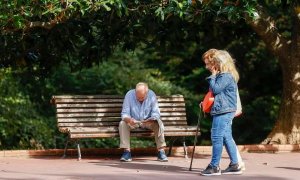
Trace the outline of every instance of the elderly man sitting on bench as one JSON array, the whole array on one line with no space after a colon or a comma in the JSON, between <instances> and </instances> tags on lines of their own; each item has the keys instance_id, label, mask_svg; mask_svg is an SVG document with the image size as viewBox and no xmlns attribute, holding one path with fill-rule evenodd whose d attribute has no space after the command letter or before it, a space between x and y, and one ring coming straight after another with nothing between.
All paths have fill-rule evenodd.
<instances>
[{"instance_id":1,"label":"elderly man sitting on bench","mask_svg":"<svg viewBox=\"0 0 300 180\"><path fill-rule=\"evenodd\" d=\"M119 124L120 144L120 148L124 149L123 155L120 160L127 162L132 161L130 149L130 131L134 129L140 128L149 129L153 131L155 135L155 140L158 152L158 161L169 161L165 153L164 148L166 145L164 135L164 126L160 118L160 112L156 96L154 92L148 88L148 84L141 82L137 84L135 89L129 90L126 94L123 104L121 115L122 119Z\"/></svg>"}]
</instances>

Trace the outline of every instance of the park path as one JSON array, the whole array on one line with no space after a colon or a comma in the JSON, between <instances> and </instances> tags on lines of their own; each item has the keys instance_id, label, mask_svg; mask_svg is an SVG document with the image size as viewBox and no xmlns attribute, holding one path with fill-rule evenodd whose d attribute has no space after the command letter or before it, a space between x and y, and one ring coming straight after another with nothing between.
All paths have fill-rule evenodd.
<instances>
[{"instance_id":1,"label":"park path","mask_svg":"<svg viewBox=\"0 0 300 180\"><path fill-rule=\"evenodd\" d=\"M111 157L107 158L99 157L89 157L77 162L76 157L61 159L57 156L36 158L14 157L0 157L0 179L28 179L33 180L56 179L60 180L95 179L103 179L142 180L155 179L160 180L164 179L171 180L187 179L191 180L195 179L226 179L230 180L239 179L283 180L300 180L300 152L270 153L247 153L243 152L242 155L246 164L246 170L243 175L224 175L216 177L203 177L198 174L210 162L210 155L197 155L194 160L192 171L188 171L190 160L183 157L169 157L169 162L158 162L154 156L133 156L133 161L128 163L120 162L118 157ZM228 157L224 154L221 164L222 169L226 168L229 162Z\"/></svg>"}]
</instances>

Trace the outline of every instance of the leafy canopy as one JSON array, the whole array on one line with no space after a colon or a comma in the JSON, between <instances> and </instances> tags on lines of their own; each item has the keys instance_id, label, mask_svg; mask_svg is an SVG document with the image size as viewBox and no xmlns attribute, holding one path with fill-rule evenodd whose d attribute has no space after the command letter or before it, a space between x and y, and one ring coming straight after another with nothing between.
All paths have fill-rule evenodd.
<instances>
[{"instance_id":1,"label":"leafy canopy","mask_svg":"<svg viewBox=\"0 0 300 180\"><path fill-rule=\"evenodd\" d=\"M175 32L174 29L183 28L188 23L195 23L199 25L208 17L213 17L221 21L238 21L245 13L253 17L256 0L252 0L248 1L244 0L231 1L215 0L167 0L145 0L143 1L107 0L4 0L0 2L0 43L5 45L0 48L0 53L5 55L0 58L0 67L17 66L26 66L33 69L48 70L62 62L66 62L74 69L85 67L91 67L93 63L97 63L109 57L117 46L122 45L124 50L133 49L141 42L151 45L158 45L162 47L173 41L175 36L185 36L180 32ZM175 27L181 24L181 27Z\"/></svg>"},{"instance_id":2,"label":"leafy canopy","mask_svg":"<svg viewBox=\"0 0 300 180\"><path fill-rule=\"evenodd\" d=\"M0 28L2 33L6 33L21 30L27 30L38 25L45 28L50 28L69 19L77 19L94 13L105 12L109 12L118 16L128 16L132 14L141 18L146 15L154 15L158 16L163 20L173 16L185 17L190 20L199 20L208 15L213 15L221 18L225 17L229 20L236 20L243 17L245 13L251 16L254 14L254 8L256 4L256 0L229 0L227 1L221 0L146 0L142 1L138 0L133 1L117 0L12 0L2 0L0 3Z\"/></svg>"}]
</instances>

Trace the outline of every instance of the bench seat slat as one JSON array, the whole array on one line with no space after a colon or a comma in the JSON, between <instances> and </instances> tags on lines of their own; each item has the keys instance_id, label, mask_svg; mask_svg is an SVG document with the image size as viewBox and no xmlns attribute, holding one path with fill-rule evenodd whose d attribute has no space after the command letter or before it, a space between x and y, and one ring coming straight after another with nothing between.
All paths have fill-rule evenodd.
<instances>
[{"instance_id":1,"label":"bench seat slat","mask_svg":"<svg viewBox=\"0 0 300 180\"><path fill-rule=\"evenodd\" d=\"M75 139L93 138L104 138L115 137L119 137L119 133L94 133L92 134L84 133L82 134L70 134L70 138ZM165 132L164 135L166 137L178 137L183 136L181 137L190 136L195 136L195 134L196 130L192 132L175 132L177 133L171 132ZM131 137L147 137L154 136L154 133L152 132L144 132L142 133L131 133Z\"/></svg>"},{"instance_id":2,"label":"bench seat slat","mask_svg":"<svg viewBox=\"0 0 300 180\"><path fill-rule=\"evenodd\" d=\"M69 132L72 133L98 133L103 132L107 133L114 132L119 132L118 127L112 126L110 127L104 127L106 128L100 127L68 127ZM171 131L173 132L180 131L178 132L192 131L196 129L196 127L194 126L186 126L182 127L178 126L166 126L164 131L167 132ZM149 130L140 129L136 129L130 132L140 132L147 131Z\"/></svg>"},{"instance_id":3,"label":"bench seat slat","mask_svg":"<svg viewBox=\"0 0 300 180\"><path fill-rule=\"evenodd\" d=\"M122 119L119 117L113 117L107 118L109 117L105 117L101 118L57 118L58 122L102 122L102 121L106 122L110 122L117 121L118 122ZM175 117L161 117L161 119L163 122L168 121L186 121L186 117L182 117L179 116Z\"/></svg>"}]
</instances>

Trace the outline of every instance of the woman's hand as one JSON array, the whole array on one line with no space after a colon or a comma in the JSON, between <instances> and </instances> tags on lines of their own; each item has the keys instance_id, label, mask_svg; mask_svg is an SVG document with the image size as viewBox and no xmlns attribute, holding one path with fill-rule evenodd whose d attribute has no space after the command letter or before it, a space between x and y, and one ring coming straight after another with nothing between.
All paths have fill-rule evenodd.
<instances>
[{"instance_id":1,"label":"woman's hand","mask_svg":"<svg viewBox=\"0 0 300 180\"><path fill-rule=\"evenodd\" d=\"M215 75L219 73L219 70L215 67L217 66L213 66L211 69L212 76L213 75Z\"/></svg>"},{"instance_id":2,"label":"woman's hand","mask_svg":"<svg viewBox=\"0 0 300 180\"><path fill-rule=\"evenodd\" d=\"M208 59L206 59L204 60L205 64L205 68L211 72L213 76L214 75L215 75L219 73L219 69L218 66L215 65L208 61Z\"/></svg>"}]
</instances>

